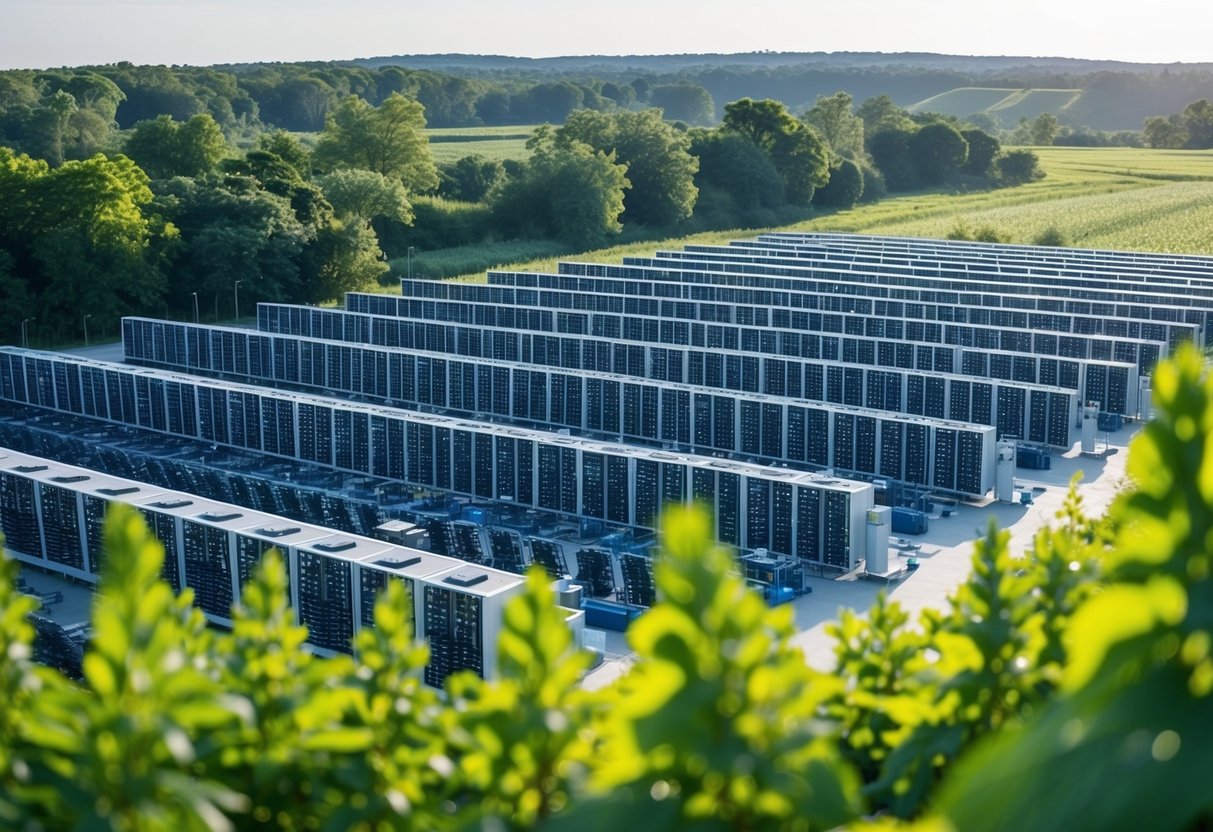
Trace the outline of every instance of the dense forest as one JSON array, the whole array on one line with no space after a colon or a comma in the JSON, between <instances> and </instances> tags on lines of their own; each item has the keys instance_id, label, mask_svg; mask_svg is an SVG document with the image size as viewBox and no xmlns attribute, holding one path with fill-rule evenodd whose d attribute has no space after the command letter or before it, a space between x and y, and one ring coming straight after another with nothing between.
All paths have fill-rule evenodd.
<instances>
[{"instance_id":1,"label":"dense forest","mask_svg":"<svg viewBox=\"0 0 1213 832\"><path fill-rule=\"evenodd\" d=\"M1068 831L1078 829L1204 830L1212 823L1213 578L1208 543L1213 530L1213 382L1198 350L1188 346L1155 370L1155 418L1131 443L1126 491L1103 520L1087 519L1073 489L1053 528L1040 530L1022 555L1009 552L1009 533L991 528L974 548L971 574L942 608L916 616L884 596L864 615L846 611L829 628L837 671L814 671L790 640L795 631L790 606L771 608L736 573L702 513L667 507L656 577L660 602L630 626L634 662L602 689L588 692L578 683L590 660L574 641L541 569L505 610L497 682L455 673L442 695L420 683L428 649L415 641L405 582L392 581L356 641L356 655L322 658L303 649L304 633L293 621L286 566L271 552L245 587L230 631L208 630L201 612L160 578L164 552L133 509L116 505L105 526L105 572L93 613L93 641L71 678L34 662L54 656L53 646L36 641L29 615L38 601L14 588L15 564L0 556L0 823L10 829L182 830L289 829L703 830L927 829Z\"/></svg>"}]
</instances>

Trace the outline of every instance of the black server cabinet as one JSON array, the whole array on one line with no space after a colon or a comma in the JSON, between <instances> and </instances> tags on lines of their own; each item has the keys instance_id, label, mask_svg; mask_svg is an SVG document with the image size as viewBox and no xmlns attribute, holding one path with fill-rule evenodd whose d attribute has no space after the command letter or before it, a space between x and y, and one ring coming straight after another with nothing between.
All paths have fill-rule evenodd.
<instances>
[{"instance_id":1,"label":"black server cabinet","mask_svg":"<svg viewBox=\"0 0 1213 832\"><path fill-rule=\"evenodd\" d=\"M424 672L426 684L440 688L449 675L464 670L470 670L484 677L482 634L482 600L475 596L434 586L426 586L423 593L423 618L432 657Z\"/></svg>"},{"instance_id":2,"label":"black server cabinet","mask_svg":"<svg viewBox=\"0 0 1213 832\"><path fill-rule=\"evenodd\" d=\"M814 488L801 486L796 488L796 553L802 559L821 562L821 490Z\"/></svg>"},{"instance_id":3,"label":"black server cabinet","mask_svg":"<svg viewBox=\"0 0 1213 832\"><path fill-rule=\"evenodd\" d=\"M850 568L850 526L849 497L844 492L824 491L823 496L821 540L822 548L822 560L825 564L838 568Z\"/></svg>"},{"instance_id":4,"label":"black server cabinet","mask_svg":"<svg viewBox=\"0 0 1213 832\"><path fill-rule=\"evenodd\" d=\"M6 545L14 550L30 556L42 556L42 546L39 531L39 515L36 505L36 483L32 480L10 473L0 473L0 528L5 538ZM28 466L26 471L45 470L46 466Z\"/></svg>"},{"instance_id":5,"label":"black server cabinet","mask_svg":"<svg viewBox=\"0 0 1213 832\"><path fill-rule=\"evenodd\" d=\"M982 452L983 443L981 435L973 431L959 431L957 439L957 463L956 484L957 490L975 495L981 487L981 475L983 467Z\"/></svg>"},{"instance_id":6,"label":"black server cabinet","mask_svg":"<svg viewBox=\"0 0 1213 832\"><path fill-rule=\"evenodd\" d=\"M347 562L316 553L300 550L298 554L298 609L300 620L308 629L310 642L322 648L345 653L352 653L353 611L351 565ZM357 545L350 541L348 543L318 544L317 548L325 545L334 552Z\"/></svg>"},{"instance_id":7,"label":"black server cabinet","mask_svg":"<svg viewBox=\"0 0 1213 832\"><path fill-rule=\"evenodd\" d=\"M203 523L184 520L183 525L185 572L185 584L195 591L195 603L208 614L224 618L230 618L233 599L232 574L228 532ZM213 518L218 521L237 518L239 514L235 513Z\"/></svg>"},{"instance_id":8,"label":"black server cabinet","mask_svg":"<svg viewBox=\"0 0 1213 832\"><path fill-rule=\"evenodd\" d=\"M956 441L957 431L949 429L940 428L934 431L934 475L932 483L935 487L950 491L955 489L956 453Z\"/></svg>"},{"instance_id":9,"label":"black server cabinet","mask_svg":"<svg viewBox=\"0 0 1213 832\"><path fill-rule=\"evenodd\" d=\"M79 570L84 570L84 560L80 534L77 492L67 488L61 488L45 483L39 483L43 532L47 560ZM77 481L76 477L68 477L68 481ZM79 480L88 479L82 475Z\"/></svg>"},{"instance_id":10,"label":"black server cabinet","mask_svg":"<svg viewBox=\"0 0 1213 832\"><path fill-rule=\"evenodd\" d=\"M176 531L176 519L170 515L148 509L140 509L140 513L143 517L153 535L164 547L164 560L161 572L162 578L170 584L175 592L179 593L182 588L178 541Z\"/></svg>"}]
</instances>

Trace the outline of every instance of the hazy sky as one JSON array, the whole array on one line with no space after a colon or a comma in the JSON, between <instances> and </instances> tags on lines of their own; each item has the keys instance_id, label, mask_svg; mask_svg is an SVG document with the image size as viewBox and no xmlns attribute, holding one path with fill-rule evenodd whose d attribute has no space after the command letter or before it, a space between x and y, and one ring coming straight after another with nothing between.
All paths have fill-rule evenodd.
<instances>
[{"instance_id":1,"label":"hazy sky","mask_svg":"<svg viewBox=\"0 0 1213 832\"><path fill-rule=\"evenodd\" d=\"M386 55L454 52L527 56L772 51L924 51L963 54L1060 56L1154 62L1213 62L1209 0L1157 0L1147 3L1118 0L1025 0L995 3L988 0L809 0L544 0L511 3L500 0L291 0L0 0L0 67L43 67L117 62L189 64L283 60L325 60Z\"/></svg>"}]
</instances>

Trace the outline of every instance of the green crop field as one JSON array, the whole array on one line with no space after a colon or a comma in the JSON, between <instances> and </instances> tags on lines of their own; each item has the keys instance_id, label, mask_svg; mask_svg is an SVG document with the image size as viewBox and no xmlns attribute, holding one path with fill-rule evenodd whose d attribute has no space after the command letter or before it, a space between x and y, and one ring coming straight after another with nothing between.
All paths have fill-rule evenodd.
<instances>
[{"instance_id":1,"label":"green crop field","mask_svg":"<svg viewBox=\"0 0 1213 832\"><path fill-rule=\"evenodd\" d=\"M927 193L891 198L845 211L827 213L779 230L843 231L942 238L961 225L972 229L988 227L1012 243L1031 243L1036 236L1049 229L1059 230L1070 246L1204 254L1213 254L1213 151L1171 151L1118 148L1036 148L1047 177L1022 187L959 194ZM617 263L626 255L640 256L690 243L720 243L756 235L757 229L705 233L692 236L639 242L579 254L522 261L509 268L554 271L558 259ZM470 273L464 279L483 279L483 273Z\"/></svg>"},{"instance_id":2,"label":"green crop field","mask_svg":"<svg viewBox=\"0 0 1213 832\"><path fill-rule=\"evenodd\" d=\"M1043 113L1048 112L1059 117L1082 96L1082 90L1066 89L1032 89L1017 91L987 111L988 114L998 117L1004 125L1014 125L1022 116L1032 120Z\"/></svg>"},{"instance_id":3,"label":"green crop field","mask_svg":"<svg viewBox=\"0 0 1213 832\"><path fill-rule=\"evenodd\" d=\"M526 159L529 153L525 146L526 138L502 139L436 142L432 141L429 146L434 161L439 164L448 164L466 156L477 155L493 160L502 161L510 159Z\"/></svg>"},{"instance_id":4,"label":"green crop field","mask_svg":"<svg viewBox=\"0 0 1213 832\"><path fill-rule=\"evenodd\" d=\"M910 106L908 110L913 113L932 112L955 116L961 118L982 113L998 118L1002 124L1010 126L1016 124L1021 117L1034 118L1045 111L1060 116L1081 97L1083 91L1074 89L1020 89L964 87L951 90L931 97Z\"/></svg>"},{"instance_id":5,"label":"green crop field","mask_svg":"<svg viewBox=\"0 0 1213 832\"><path fill-rule=\"evenodd\" d=\"M524 144L536 127L528 125L510 125L504 126L426 129L425 134L429 141L431 152L435 161L440 164L450 163L466 156L476 155L499 161L510 159L525 159L528 154Z\"/></svg>"}]
</instances>

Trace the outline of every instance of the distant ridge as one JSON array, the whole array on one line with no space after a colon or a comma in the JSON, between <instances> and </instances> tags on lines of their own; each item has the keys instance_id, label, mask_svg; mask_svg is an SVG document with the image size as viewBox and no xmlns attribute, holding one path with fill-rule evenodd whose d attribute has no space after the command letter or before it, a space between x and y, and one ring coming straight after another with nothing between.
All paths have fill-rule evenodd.
<instances>
[{"instance_id":1,"label":"distant ridge","mask_svg":"<svg viewBox=\"0 0 1213 832\"><path fill-rule=\"evenodd\" d=\"M877 52L767 52L693 53L658 55L579 55L536 58L502 55L480 55L457 53L402 55L359 58L335 63L375 67L392 65L425 69L539 70L570 71L600 69L669 72L709 66L774 67L816 66L838 68L905 66L919 68L998 72L1021 69L1067 70L1081 72L1213 69L1213 63L1137 63L1120 61L1071 58L1056 56L970 56L912 52L885 53Z\"/></svg>"}]
</instances>

